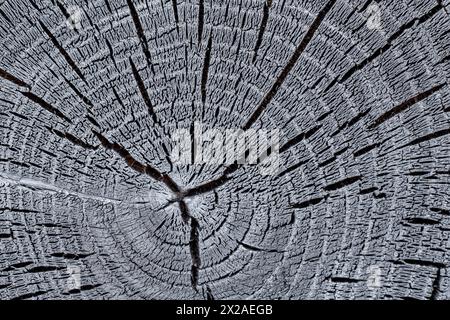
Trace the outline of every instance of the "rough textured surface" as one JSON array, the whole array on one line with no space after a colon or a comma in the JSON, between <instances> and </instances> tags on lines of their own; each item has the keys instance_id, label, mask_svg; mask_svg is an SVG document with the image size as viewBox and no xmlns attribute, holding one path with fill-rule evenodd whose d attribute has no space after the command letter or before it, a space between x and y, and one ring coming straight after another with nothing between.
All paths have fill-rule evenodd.
<instances>
[{"instance_id":1,"label":"rough textured surface","mask_svg":"<svg viewBox=\"0 0 450 320\"><path fill-rule=\"evenodd\" d=\"M87 298L198 299L263 298L267 299L450 298L449 258L450 206L450 91L448 85L450 65L450 1L426 0L380 1L332 0L171 0L140 0L48 1L0 0L0 298L71 299ZM261 176L255 166L179 166L170 160L171 134L178 128L191 128L195 120L211 127L281 129L280 172L273 176ZM77 267L80 271L79 287L67 286ZM78 8L79 24L71 25L73 8ZM380 16L368 13L376 5Z\"/></svg>"}]
</instances>

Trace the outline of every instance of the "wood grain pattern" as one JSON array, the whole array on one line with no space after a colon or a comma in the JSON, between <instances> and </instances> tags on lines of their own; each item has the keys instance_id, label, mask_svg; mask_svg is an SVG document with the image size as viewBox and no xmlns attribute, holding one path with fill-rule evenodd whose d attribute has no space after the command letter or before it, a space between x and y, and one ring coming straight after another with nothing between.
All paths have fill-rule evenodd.
<instances>
[{"instance_id":1,"label":"wood grain pattern","mask_svg":"<svg viewBox=\"0 0 450 320\"><path fill-rule=\"evenodd\" d=\"M335 0L230 0L145 1L141 0L45 1L8 0L0 2L0 299L450 299L449 255L450 245L450 89L450 0L377 1ZM280 130L280 167L275 175L261 175L257 166L233 164L178 164L170 157L175 144L170 136L180 128L191 132L190 145L195 146L194 124L198 121L207 128ZM379 9L380 25L376 28L368 10ZM74 270L80 270L78 287L69 286ZM80 19L77 29L69 27L74 11ZM192 148L192 160L198 151Z\"/></svg>"}]
</instances>

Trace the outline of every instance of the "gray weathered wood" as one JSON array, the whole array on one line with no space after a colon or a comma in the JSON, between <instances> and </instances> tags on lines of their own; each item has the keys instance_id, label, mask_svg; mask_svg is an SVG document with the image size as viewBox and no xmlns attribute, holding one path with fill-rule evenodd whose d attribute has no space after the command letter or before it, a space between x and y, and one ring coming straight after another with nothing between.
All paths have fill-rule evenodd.
<instances>
[{"instance_id":1,"label":"gray weathered wood","mask_svg":"<svg viewBox=\"0 0 450 320\"><path fill-rule=\"evenodd\" d=\"M371 1L341 0L192 0L184 1L102 0L86 1L64 0L42 1L2 0L0 10L0 298L65 299L174 299L258 299L390 299L394 298L449 299L450 165L450 0ZM178 129L191 129L196 121L212 128L280 129L280 172L271 176L260 175L256 166L182 165L173 162L170 153L174 146L170 136Z\"/></svg>"}]
</instances>

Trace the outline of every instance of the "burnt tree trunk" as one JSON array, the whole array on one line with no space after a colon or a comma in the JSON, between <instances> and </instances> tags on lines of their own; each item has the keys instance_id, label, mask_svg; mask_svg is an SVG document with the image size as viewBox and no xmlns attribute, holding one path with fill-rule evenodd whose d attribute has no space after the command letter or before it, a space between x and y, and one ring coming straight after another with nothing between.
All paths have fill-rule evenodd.
<instances>
[{"instance_id":1,"label":"burnt tree trunk","mask_svg":"<svg viewBox=\"0 0 450 320\"><path fill-rule=\"evenodd\" d=\"M449 258L450 206L450 93L448 85L450 65L450 0L359 1L355 0L226 0L151 1L145 0L44 1L2 0L0 10L0 298L67 299L141 298L146 299L227 299L256 298L275 299L450 298ZM279 170L271 175L260 174L258 166L242 165L182 164L172 161L173 133L182 128L194 132L196 121L209 128L280 130Z\"/></svg>"}]
</instances>

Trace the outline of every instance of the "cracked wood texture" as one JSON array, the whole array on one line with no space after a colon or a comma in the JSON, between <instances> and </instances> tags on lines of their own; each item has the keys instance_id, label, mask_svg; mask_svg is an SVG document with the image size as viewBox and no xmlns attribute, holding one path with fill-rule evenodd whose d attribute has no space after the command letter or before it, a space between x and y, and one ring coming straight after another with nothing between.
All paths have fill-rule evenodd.
<instances>
[{"instance_id":1,"label":"cracked wood texture","mask_svg":"<svg viewBox=\"0 0 450 320\"><path fill-rule=\"evenodd\" d=\"M366 0L138 0L48 1L2 0L0 10L0 299L441 299L450 298L449 256L450 210L450 93L448 85L450 64L450 1L426 0L378 1ZM192 129L196 121L210 128L280 129L279 172L263 177L255 166L180 165L171 161L172 135L177 129ZM79 269L79 286L68 287L74 267ZM379 27L373 28L374 18L369 12L375 5L379 10Z\"/></svg>"}]
</instances>

